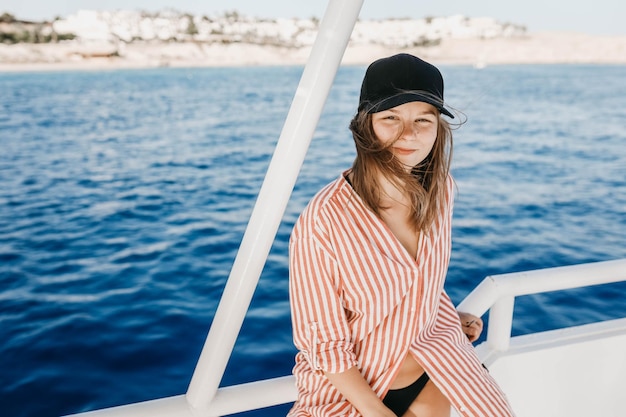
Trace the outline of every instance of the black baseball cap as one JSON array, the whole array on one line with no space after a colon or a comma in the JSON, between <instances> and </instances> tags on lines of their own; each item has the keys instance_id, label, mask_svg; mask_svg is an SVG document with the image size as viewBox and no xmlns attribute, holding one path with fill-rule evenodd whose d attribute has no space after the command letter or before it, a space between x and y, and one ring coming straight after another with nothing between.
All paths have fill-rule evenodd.
<instances>
[{"instance_id":1,"label":"black baseball cap","mask_svg":"<svg viewBox=\"0 0 626 417\"><path fill-rule=\"evenodd\" d=\"M454 118L451 112L444 107L444 85L443 78L439 70L431 64L413 55L403 53L377 60L370 64L366 71L362 84L359 103L359 110L364 110L368 113L376 113L403 104L416 101L425 102L434 106L442 113L449 117Z\"/></svg>"}]
</instances>

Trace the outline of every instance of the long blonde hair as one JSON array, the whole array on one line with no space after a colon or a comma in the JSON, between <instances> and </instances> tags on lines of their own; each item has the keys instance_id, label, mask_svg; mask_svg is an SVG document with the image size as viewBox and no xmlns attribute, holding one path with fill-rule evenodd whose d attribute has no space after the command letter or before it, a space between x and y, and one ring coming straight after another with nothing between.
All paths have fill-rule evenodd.
<instances>
[{"instance_id":1,"label":"long blonde hair","mask_svg":"<svg viewBox=\"0 0 626 417\"><path fill-rule=\"evenodd\" d=\"M382 188L378 178L380 174L399 189L405 190L409 197L411 202L409 222L416 231L427 232L437 216L443 200L452 157L452 130L449 123L441 117L438 118L437 138L429 155L409 172L405 168L393 155L389 145L384 145L375 135L372 122L372 115L360 110L351 121L350 126L355 143L357 155L352 166L352 184L356 192L370 209L380 217L382 210L386 208L382 204Z\"/></svg>"}]
</instances>

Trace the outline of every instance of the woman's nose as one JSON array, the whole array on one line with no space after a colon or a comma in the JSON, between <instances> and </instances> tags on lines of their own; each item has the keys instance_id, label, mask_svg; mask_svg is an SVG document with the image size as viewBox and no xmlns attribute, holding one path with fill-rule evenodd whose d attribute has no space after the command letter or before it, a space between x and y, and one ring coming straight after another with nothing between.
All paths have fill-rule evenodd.
<instances>
[{"instance_id":1,"label":"woman's nose","mask_svg":"<svg viewBox=\"0 0 626 417\"><path fill-rule=\"evenodd\" d=\"M404 121L402 127L401 138L408 140L412 140L415 139L418 132L418 128L416 124L411 121Z\"/></svg>"}]
</instances>

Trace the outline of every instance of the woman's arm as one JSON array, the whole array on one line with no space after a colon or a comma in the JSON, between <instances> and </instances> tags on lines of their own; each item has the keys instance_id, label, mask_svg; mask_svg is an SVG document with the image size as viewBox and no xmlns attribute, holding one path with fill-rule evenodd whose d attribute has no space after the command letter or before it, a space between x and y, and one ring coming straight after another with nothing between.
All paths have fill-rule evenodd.
<instances>
[{"instance_id":1,"label":"woman's arm","mask_svg":"<svg viewBox=\"0 0 626 417\"><path fill-rule=\"evenodd\" d=\"M395 413L386 407L381 400L371 388L356 366L345 371L340 373L331 373L325 372L326 376L335 387L359 412L364 417L395 417Z\"/></svg>"}]
</instances>

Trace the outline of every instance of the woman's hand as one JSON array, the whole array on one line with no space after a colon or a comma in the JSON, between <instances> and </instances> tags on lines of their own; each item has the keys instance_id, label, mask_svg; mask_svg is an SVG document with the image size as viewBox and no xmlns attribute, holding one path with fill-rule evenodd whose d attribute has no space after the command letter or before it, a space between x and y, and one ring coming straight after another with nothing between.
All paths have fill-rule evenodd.
<instances>
[{"instance_id":1,"label":"woman's hand","mask_svg":"<svg viewBox=\"0 0 626 417\"><path fill-rule=\"evenodd\" d=\"M483 327L483 323L482 319L478 317L471 314L462 312L458 312L463 332L467 335L468 339L472 342L476 341L479 337L482 331Z\"/></svg>"},{"instance_id":2,"label":"woman's hand","mask_svg":"<svg viewBox=\"0 0 626 417\"><path fill-rule=\"evenodd\" d=\"M382 401L376 394L362 375L356 366L340 373L332 373L324 372L327 378L335 387L359 412L362 417L395 417L395 413L384 405Z\"/></svg>"}]
</instances>

